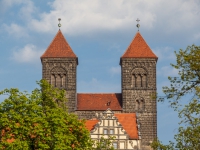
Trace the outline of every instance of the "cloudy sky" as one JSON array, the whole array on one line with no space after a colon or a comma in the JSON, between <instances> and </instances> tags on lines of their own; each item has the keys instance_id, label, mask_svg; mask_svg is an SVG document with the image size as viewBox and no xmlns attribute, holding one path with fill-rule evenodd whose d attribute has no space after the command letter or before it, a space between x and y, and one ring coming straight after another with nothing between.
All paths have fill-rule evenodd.
<instances>
[{"instance_id":1,"label":"cloudy sky","mask_svg":"<svg viewBox=\"0 0 200 150\"><path fill-rule=\"evenodd\" d=\"M50 0L46 1L36 0L0 0L0 90L7 88L16 87L22 90L32 91L36 86L36 81L40 80L42 74L40 57L46 49L54 37L58 30L58 18L62 19L61 23L62 25L61 30L70 45L77 56L79 60L77 80L77 88L78 92L121 92L121 70L119 64L120 57L127 48L137 31L136 24L136 19L140 18L140 32L150 47L159 58L157 65L157 89L159 95L162 95L162 86L169 85L167 76L177 76L177 71L170 67L170 63L175 63L174 51L178 51L180 48L184 49L189 45L193 44L200 45L200 0L175 0L171 1L159 0L82 0ZM177 133L177 115L169 107L169 103L158 103L158 137L165 143L173 138L173 134ZM4 97L0 96L0 102Z\"/></svg>"}]
</instances>

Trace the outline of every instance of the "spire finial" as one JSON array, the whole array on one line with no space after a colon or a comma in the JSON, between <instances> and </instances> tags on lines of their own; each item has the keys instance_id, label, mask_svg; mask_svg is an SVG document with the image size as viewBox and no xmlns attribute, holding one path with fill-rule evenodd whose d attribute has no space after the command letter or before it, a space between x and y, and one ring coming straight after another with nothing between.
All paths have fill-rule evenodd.
<instances>
[{"instance_id":1,"label":"spire finial","mask_svg":"<svg viewBox=\"0 0 200 150\"><path fill-rule=\"evenodd\" d=\"M59 23L58 26L60 30L61 24L60 23L61 19L62 18L58 18Z\"/></svg>"},{"instance_id":2,"label":"spire finial","mask_svg":"<svg viewBox=\"0 0 200 150\"><path fill-rule=\"evenodd\" d=\"M139 30L140 25L139 22L140 21L137 17L137 21L136 19L137 23L136 27L138 28L138 32Z\"/></svg>"}]
</instances>

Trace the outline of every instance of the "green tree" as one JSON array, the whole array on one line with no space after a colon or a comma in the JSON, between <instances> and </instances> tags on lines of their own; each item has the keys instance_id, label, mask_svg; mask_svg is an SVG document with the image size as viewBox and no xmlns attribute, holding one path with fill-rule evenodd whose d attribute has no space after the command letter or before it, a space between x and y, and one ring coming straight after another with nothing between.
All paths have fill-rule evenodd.
<instances>
[{"instance_id":1,"label":"green tree","mask_svg":"<svg viewBox=\"0 0 200 150\"><path fill-rule=\"evenodd\" d=\"M113 143L113 142L115 138L114 136L109 136L108 138L104 138L104 136L103 136L98 140L100 141L92 141L95 143L93 144L94 150L114 150Z\"/></svg>"},{"instance_id":2,"label":"green tree","mask_svg":"<svg viewBox=\"0 0 200 150\"><path fill-rule=\"evenodd\" d=\"M85 127L84 121L80 120L73 114L67 113L66 102L66 95L64 90L61 90L51 87L46 81L42 80L37 83L40 85L40 89L36 88L30 95L26 92L20 92L17 88L6 89L0 92L1 96L3 94L9 95L0 105L0 132L1 130L0 139L0 149L10 149L37 150L42 149L40 150L68 149L66 150L72 149L76 150L91 149L92 143L90 138L89 131Z\"/></svg>"},{"instance_id":3,"label":"green tree","mask_svg":"<svg viewBox=\"0 0 200 150\"><path fill-rule=\"evenodd\" d=\"M166 95L165 98L159 99L159 101L163 101L167 99L169 100L171 106L174 110L178 112L178 115L181 120L180 125L178 129L178 133L174 136L176 143L170 142L170 145L164 145L157 139L151 144L154 149L165 150L171 150L177 148L183 150L200 150L200 46L191 45L193 46L189 46L184 50L180 49L179 53L175 52L176 58L176 64L171 64L172 67L178 70L178 77L167 77L171 83L169 87L163 87L163 91ZM183 96L185 101L186 97L187 99L183 105Z\"/></svg>"}]
</instances>

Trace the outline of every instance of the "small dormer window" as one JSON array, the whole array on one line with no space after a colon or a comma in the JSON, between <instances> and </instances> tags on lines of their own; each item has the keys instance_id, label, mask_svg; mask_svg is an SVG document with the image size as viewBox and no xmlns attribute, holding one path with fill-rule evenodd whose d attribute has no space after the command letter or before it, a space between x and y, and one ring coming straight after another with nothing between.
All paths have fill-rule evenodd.
<instances>
[{"instance_id":1,"label":"small dormer window","mask_svg":"<svg viewBox=\"0 0 200 150\"><path fill-rule=\"evenodd\" d=\"M110 106L111 102L112 101L108 101L107 104L107 106Z\"/></svg>"}]
</instances>

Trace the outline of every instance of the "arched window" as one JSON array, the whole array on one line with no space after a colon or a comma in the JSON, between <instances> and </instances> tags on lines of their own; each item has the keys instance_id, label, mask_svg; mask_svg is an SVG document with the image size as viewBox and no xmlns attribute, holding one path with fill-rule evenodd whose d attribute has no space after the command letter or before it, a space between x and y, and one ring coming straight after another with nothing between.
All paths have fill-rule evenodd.
<instances>
[{"instance_id":1,"label":"arched window","mask_svg":"<svg viewBox=\"0 0 200 150\"><path fill-rule=\"evenodd\" d=\"M140 98L136 100L135 106L135 110L138 111L144 111L145 110L145 106L144 99L142 98Z\"/></svg>"},{"instance_id":2,"label":"arched window","mask_svg":"<svg viewBox=\"0 0 200 150\"><path fill-rule=\"evenodd\" d=\"M137 74L136 81L136 87L143 87L141 86L142 84L142 79L140 73L138 76Z\"/></svg>"},{"instance_id":3,"label":"arched window","mask_svg":"<svg viewBox=\"0 0 200 150\"><path fill-rule=\"evenodd\" d=\"M140 110L144 110L145 109L144 100L142 98L140 101Z\"/></svg>"},{"instance_id":4,"label":"arched window","mask_svg":"<svg viewBox=\"0 0 200 150\"><path fill-rule=\"evenodd\" d=\"M58 74L56 79L57 87L61 87L61 81L62 83L61 77L61 76L62 75Z\"/></svg>"},{"instance_id":5,"label":"arched window","mask_svg":"<svg viewBox=\"0 0 200 150\"><path fill-rule=\"evenodd\" d=\"M136 100L135 109L138 110L139 110L139 100Z\"/></svg>"},{"instance_id":6,"label":"arched window","mask_svg":"<svg viewBox=\"0 0 200 150\"><path fill-rule=\"evenodd\" d=\"M65 87L66 85L66 75L64 73L61 77L61 87Z\"/></svg>"},{"instance_id":7,"label":"arched window","mask_svg":"<svg viewBox=\"0 0 200 150\"><path fill-rule=\"evenodd\" d=\"M136 78L134 74L132 76L132 87L136 87Z\"/></svg>"},{"instance_id":8,"label":"arched window","mask_svg":"<svg viewBox=\"0 0 200 150\"><path fill-rule=\"evenodd\" d=\"M51 83L54 87L63 88L61 87L66 87L66 80L67 82L66 77L66 72L63 68L59 67L55 67L57 68L53 68L51 71Z\"/></svg>"},{"instance_id":9,"label":"arched window","mask_svg":"<svg viewBox=\"0 0 200 150\"><path fill-rule=\"evenodd\" d=\"M142 74L142 87L147 87L147 77L145 73L143 76Z\"/></svg>"},{"instance_id":10,"label":"arched window","mask_svg":"<svg viewBox=\"0 0 200 150\"><path fill-rule=\"evenodd\" d=\"M142 87L143 88L147 87L147 72L142 68L135 68L132 72L132 85L131 85L134 89L134 87L141 88Z\"/></svg>"},{"instance_id":11,"label":"arched window","mask_svg":"<svg viewBox=\"0 0 200 150\"><path fill-rule=\"evenodd\" d=\"M55 86L56 84L56 79L54 74L51 74L51 85Z\"/></svg>"}]
</instances>

